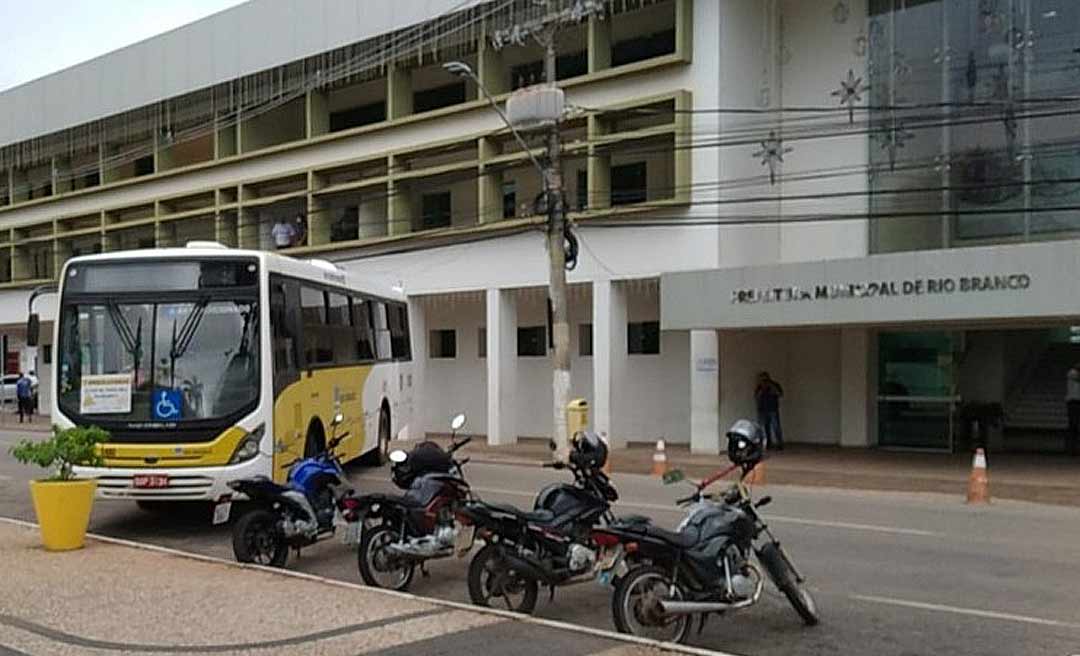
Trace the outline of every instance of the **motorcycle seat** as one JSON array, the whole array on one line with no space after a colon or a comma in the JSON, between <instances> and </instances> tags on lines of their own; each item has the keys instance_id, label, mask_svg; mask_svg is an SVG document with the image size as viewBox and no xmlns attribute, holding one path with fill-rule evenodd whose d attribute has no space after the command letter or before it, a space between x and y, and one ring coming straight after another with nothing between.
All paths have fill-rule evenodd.
<instances>
[{"instance_id":1,"label":"motorcycle seat","mask_svg":"<svg viewBox=\"0 0 1080 656\"><path fill-rule=\"evenodd\" d=\"M398 505L408 507L419 507L418 503L407 495L376 493L363 495L360 499L362 503L371 504L377 503L379 504Z\"/></svg>"},{"instance_id":2,"label":"motorcycle seat","mask_svg":"<svg viewBox=\"0 0 1080 656\"><path fill-rule=\"evenodd\" d=\"M635 514L631 514L629 515L624 515L616 517L613 523L614 526L619 526L648 524L652 522L651 518L643 515Z\"/></svg>"},{"instance_id":3,"label":"motorcycle seat","mask_svg":"<svg viewBox=\"0 0 1080 656\"><path fill-rule=\"evenodd\" d=\"M542 510L525 511L509 504L495 503L487 503L486 506L495 511L513 515L526 522L533 523L547 523L555 519L555 514L548 510Z\"/></svg>"}]
</instances>

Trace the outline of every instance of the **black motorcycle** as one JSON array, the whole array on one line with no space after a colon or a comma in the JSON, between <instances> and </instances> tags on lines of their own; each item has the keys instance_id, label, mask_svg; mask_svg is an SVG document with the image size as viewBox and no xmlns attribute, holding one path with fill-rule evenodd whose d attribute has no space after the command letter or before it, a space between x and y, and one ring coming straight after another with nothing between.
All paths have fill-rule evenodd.
<instances>
[{"instance_id":1,"label":"black motorcycle","mask_svg":"<svg viewBox=\"0 0 1080 656\"><path fill-rule=\"evenodd\" d=\"M460 514L476 527L476 535L487 543L472 559L468 572L468 587L471 600L475 605L486 606L500 603L510 610L528 614L535 609L540 584L549 587L553 597L556 587L592 580L598 555L590 537L592 528L602 520L611 521L610 506L619 496L608 478L601 470L607 459L607 448L595 434L582 434L575 439L566 463L559 462L549 463L545 467L571 471L575 479L572 484L558 483L547 486L538 494L531 512L506 504L475 502L467 504Z\"/></svg>"},{"instance_id":2,"label":"black motorcycle","mask_svg":"<svg viewBox=\"0 0 1080 656\"><path fill-rule=\"evenodd\" d=\"M237 561L280 567L286 564L289 547L296 550L329 537L335 533L335 524L344 523L348 528L345 537L346 544L355 544L359 536L359 502L348 483L339 459L334 450L350 433L336 434L344 418L340 413L333 419L331 438L321 453L309 458L297 459L284 465L289 470L286 482L283 486L264 476L229 481L229 487L252 501L256 507L241 517L234 526L232 544Z\"/></svg>"},{"instance_id":3,"label":"black motorcycle","mask_svg":"<svg viewBox=\"0 0 1080 656\"><path fill-rule=\"evenodd\" d=\"M451 422L451 444L445 451L434 442L422 442L409 453L397 449L390 454L392 480L405 494L368 494L359 498L359 511L364 528L358 552L358 566L362 579L369 586L400 590L408 589L418 566L426 575L425 564L428 560L466 554L472 549L473 527L462 525L456 518L456 511L470 496L470 487L463 477L462 467L469 459L455 460L452 455L472 438L454 439L467 420L464 415L458 415Z\"/></svg>"},{"instance_id":4,"label":"black motorcycle","mask_svg":"<svg viewBox=\"0 0 1080 656\"><path fill-rule=\"evenodd\" d=\"M694 485L694 493L676 503L689 506L688 514L674 533L637 518L594 530L593 541L603 547L600 579L616 577L612 608L614 623L620 632L672 642L684 642L697 615L701 631L708 616L750 607L760 600L765 578L752 559L754 555L776 587L784 594L807 626L820 621L814 600L805 586L805 581L757 511L772 500L766 496L754 503L749 489L742 481L763 456L763 444L754 447L760 428L751 422L737 422L729 433L729 454L735 465ZM742 478L719 497L704 492L708 486L737 469L742 471ZM682 472L674 471L665 477L665 484L683 480Z\"/></svg>"}]
</instances>

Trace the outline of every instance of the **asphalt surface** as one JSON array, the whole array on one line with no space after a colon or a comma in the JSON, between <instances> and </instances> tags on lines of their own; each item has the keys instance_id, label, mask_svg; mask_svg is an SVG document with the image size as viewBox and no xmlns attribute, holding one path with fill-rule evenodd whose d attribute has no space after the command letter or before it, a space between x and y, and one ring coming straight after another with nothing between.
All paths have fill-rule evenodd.
<instances>
[{"instance_id":1,"label":"asphalt surface","mask_svg":"<svg viewBox=\"0 0 1080 656\"><path fill-rule=\"evenodd\" d=\"M692 644L744 655L829 654L1069 655L1080 652L1080 509L1005 501L988 506L965 506L960 497L929 494L882 493L778 486L768 486L757 492L773 496L773 503L762 512L810 583L824 621L817 627L805 628L782 596L769 586L760 604L750 609L710 620L702 634L693 636ZM166 514L145 513L128 502L98 502L90 526L94 532L231 559L230 527L210 527L208 508L196 507ZM527 505L543 484L569 475L532 467L468 464L465 471L476 492L485 499ZM610 590L594 582L559 590L551 603L543 593L536 615L610 630ZM672 502L686 491L640 475L615 475L621 498L619 511L648 514L661 524L673 528L683 514ZM35 472L11 461L6 452L15 435L0 432L0 515L33 520L26 482ZM303 551L299 559L291 558L287 567L343 580L359 581L355 553L333 538ZM467 602L464 560L449 559L430 563L431 578L417 577L410 591L420 595ZM360 492L390 490L387 471L353 467L349 474Z\"/></svg>"}]
</instances>

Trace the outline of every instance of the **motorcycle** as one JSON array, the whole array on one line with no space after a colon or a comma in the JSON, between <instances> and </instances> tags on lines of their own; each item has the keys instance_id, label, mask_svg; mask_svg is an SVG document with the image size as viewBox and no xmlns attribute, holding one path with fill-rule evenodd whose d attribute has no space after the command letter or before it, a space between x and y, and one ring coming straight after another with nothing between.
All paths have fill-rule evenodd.
<instances>
[{"instance_id":1,"label":"motorcycle","mask_svg":"<svg viewBox=\"0 0 1080 656\"><path fill-rule=\"evenodd\" d=\"M349 486L340 461L334 450L350 433L336 434L345 418L339 412L331 423L331 438L321 453L309 458L297 459L282 466L289 469L285 485L281 485L264 476L229 481L228 486L258 505L255 509L243 515L234 526L232 540L234 555L238 561L280 567L285 565L290 547L296 550L332 536L337 525L344 524L347 528L344 540L346 544L356 544L360 533L360 503Z\"/></svg>"},{"instance_id":2,"label":"motorcycle","mask_svg":"<svg viewBox=\"0 0 1080 656\"><path fill-rule=\"evenodd\" d=\"M616 523L594 531L592 540L603 548L599 577L603 581L616 580L612 604L613 621L620 632L677 643L686 640L696 614L699 618L699 634L710 614L746 609L761 600L765 577L750 556L755 556L768 577L785 596L807 626L819 623L817 608L803 577L757 510L772 502L768 495L755 502L743 480L763 456L764 450L746 445L761 428L748 421L740 429L740 421L729 432L729 456L736 454L730 467L694 485L694 492L676 503L689 506L687 515L674 532L662 529L641 518ZM705 494L706 487L740 468L743 475L722 495ZM668 485L685 479L681 471L674 470L663 479Z\"/></svg>"},{"instance_id":3,"label":"motorcycle","mask_svg":"<svg viewBox=\"0 0 1080 656\"><path fill-rule=\"evenodd\" d=\"M469 459L455 460L452 454L472 440L469 436L457 441L456 434L466 423L466 416L460 413L451 422L451 444L445 451L433 442L422 442L409 453L398 449L390 453L392 481L406 493L400 495L368 494L359 498L359 511L364 529L358 552L358 567L363 581L370 586L403 591L411 585L417 566L426 577L425 563L429 560L448 557L456 553L462 557L470 551L473 543L473 527L462 525L456 518L456 510L471 497L470 487L463 477L462 467Z\"/></svg>"},{"instance_id":4,"label":"motorcycle","mask_svg":"<svg viewBox=\"0 0 1080 656\"><path fill-rule=\"evenodd\" d=\"M550 587L552 599L557 587L593 580L597 554L590 537L592 528L602 520L611 521L610 506L619 496L608 478L601 470L607 458L607 448L595 434L587 433L575 438L567 461L544 464L549 468L572 471L574 478L573 484L559 483L548 485L538 494L532 511L525 511L508 504L472 502L461 511L461 515L476 528L476 535L487 543L473 557L468 570L468 586L471 602L486 607L499 598L509 610L529 614L535 609L540 584Z\"/></svg>"}]
</instances>

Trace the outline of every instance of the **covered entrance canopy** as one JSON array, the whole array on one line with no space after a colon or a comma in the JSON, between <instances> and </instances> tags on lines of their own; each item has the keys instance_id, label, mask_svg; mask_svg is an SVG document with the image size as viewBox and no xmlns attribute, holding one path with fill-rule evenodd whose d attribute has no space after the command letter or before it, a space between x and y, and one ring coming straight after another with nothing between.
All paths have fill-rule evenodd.
<instances>
[{"instance_id":1,"label":"covered entrance canopy","mask_svg":"<svg viewBox=\"0 0 1080 656\"><path fill-rule=\"evenodd\" d=\"M834 443L952 450L969 440L1003 440L1001 427L1014 431L1010 446L1060 448L1064 423L1064 371L1080 357L1080 334L1071 327L1080 323L1080 241L1058 242L888 254L841 260L769 265L666 274L661 277L661 329L691 331L708 359L708 334L715 335L718 367L691 366L693 407L699 417L710 403L718 407L717 424L754 410L744 391L752 371L787 363L787 377L804 381L800 394L788 394L787 413L807 431L827 423L838 435ZM796 406L807 401L812 390L819 405L832 403L832 412ZM811 381L836 392L821 393ZM770 351L788 349L782 358Z\"/></svg>"}]
</instances>

